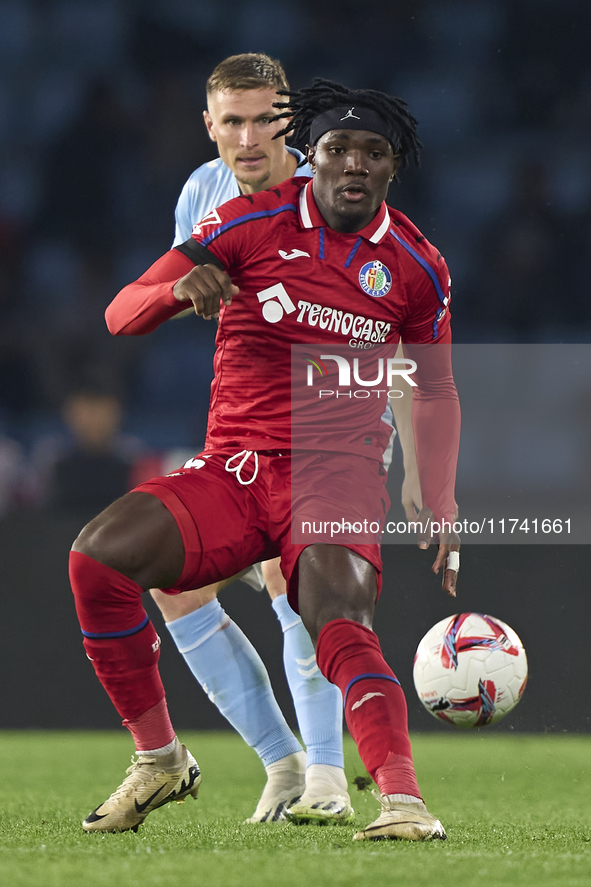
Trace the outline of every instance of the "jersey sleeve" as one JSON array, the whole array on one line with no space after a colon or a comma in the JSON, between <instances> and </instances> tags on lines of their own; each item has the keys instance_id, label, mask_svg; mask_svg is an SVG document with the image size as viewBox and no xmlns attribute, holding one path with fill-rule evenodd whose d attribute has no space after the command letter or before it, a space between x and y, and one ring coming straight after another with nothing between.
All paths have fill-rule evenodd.
<instances>
[{"instance_id":1,"label":"jersey sleeve","mask_svg":"<svg viewBox=\"0 0 591 887\"><path fill-rule=\"evenodd\" d=\"M231 200L219 209L213 209L197 224L192 226L192 235L160 258L137 280L122 289L108 307L105 315L108 328L113 335L142 335L153 331L162 323L189 307L188 302L179 302L172 292L176 282L198 264L213 264L229 273L241 261L247 260L256 249L262 235L256 233L256 226L249 225L249 237L245 233L244 222L252 218L250 201L242 197Z\"/></svg>"},{"instance_id":2,"label":"jersey sleeve","mask_svg":"<svg viewBox=\"0 0 591 887\"><path fill-rule=\"evenodd\" d=\"M439 253L436 261L429 261L416 253L418 263L423 267L418 271L416 278L407 283L407 314L401 330L402 343L420 343L424 344L443 340L450 328L451 280L447 264Z\"/></svg>"},{"instance_id":3,"label":"jersey sleeve","mask_svg":"<svg viewBox=\"0 0 591 887\"><path fill-rule=\"evenodd\" d=\"M178 199L175 211L175 234L173 243L173 247L185 242L190 238L193 225L193 216L192 207L194 192L194 186L190 178L185 184L182 189Z\"/></svg>"},{"instance_id":4,"label":"jersey sleeve","mask_svg":"<svg viewBox=\"0 0 591 887\"><path fill-rule=\"evenodd\" d=\"M440 341L427 345L405 345L403 354L416 362L417 368L413 376L418 386L413 389L412 422L423 505L431 508L436 521L446 521L453 523L456 509L455 487L461 420L459 399L453 376L451 354L451 332L449 328Z\"/></svg>"},{"instance_id":5,"label":"jersey sleeve","mask_svg":"<svg viewBox=\"0 0 591 887\"><path fill-rule=\"evenodd\" d=\"M450 312L450 275L444 259L436 252L436 260L419 262L423 267L423 273L419 273L407 294L407 315L401 331L405 355L416 361L417 368L413 377L417 384L413 394L412 421L423 504L431 509L436 521L453 523L455 518L455 487L461 420L459 400L452 372Z\"/></svg>"},{"instance_id":6,"label":"jersey sleeve","mask_svg":"<svg viewBox=\"0 0 591 887\"><path fill-rule=\"evenodd\" d=\"M261 219L266 213L269 204L273 204L273 197L261 192L258 196L255 210L249 196L243 195L228 201L221 206L208 212L192 229L191 239L217 258L221 266L231 275L236 268L256 257L258 248L268 229L262 225L250 223Z\"/></svg>"},{"instance_id":7,"label":"jersey sleeve","mask_svg":"<svg viewBox=\"0 0 591 887\"><path fill-rule=\"evenodd\" d=\"M109 332L114 335L142 335L153 331L162 323L191 306L191 303L177 301L172 290L176 282L198 264L205 264L209 261L219 265L215 257L211 256L205 249L190 241L190 250L173 249L160 258L137 280L123 288L106 309L105 318Z\"/></svg>"}]
</instances>

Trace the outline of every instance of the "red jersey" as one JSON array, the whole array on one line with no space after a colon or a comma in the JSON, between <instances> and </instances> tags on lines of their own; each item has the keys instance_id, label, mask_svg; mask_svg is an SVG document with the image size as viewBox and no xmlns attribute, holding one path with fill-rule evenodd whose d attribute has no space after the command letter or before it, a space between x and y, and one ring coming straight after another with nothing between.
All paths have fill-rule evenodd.
<instances>
[{"instance_id":1,"label":"red jersey","mask_svg":"<svg viewBox=\"0 0 591 887\"><path fill-rule=\"evenodd\" d=\"M295 344L350 346L354 356L372 345L397 344L401 336L408 342L431 342L442 337L449 324L449 272L442 258L401 213L382 205L370 225L355 234L338 233L327 226L314 201L311 179L296 178L268 191L231 200L199 223L192 236L216 256L240 290L230 306L221 310L217 339L207 444L213 448L229 442L252 449L288 448L291 438L291 370L290 345ZM372 446L363 453L379 458L387 443L389 428L377 425ZM374 410L374 424L378 422L386 404L384 399ZM373 430L365 428L364 438Z\"/></svg>"},{"instance_id":2,"label":"red jersey","mask_svg":"<svg viewBox=\"0 0 591 887\"><path fill-rule=\"evenodd\" d=\"M449 273L444 259L403 214L382 203L371 223L357 233L341 233L329 228L315 203L311 179L297 177L267 191L235 198L207 215L194 229L192 236L227 273L240 291L229 306L221 309L217 334L206 449L282 450L291 446L291 345L321 346L316 355L347 346L353 357L366 354L377 346L405 343L449 342ZM187 308L172 295L173 284L191 268L186 257L179 255L175 279L164 282L157 262L137 283L125 288L107 310L110 331L136 334L150 331L167 318ZM364 418L358 428L349 428L337 449L381 459L391 429L380 420L386 401L374 402L369 413L355 413ZM458 400L452 383L442 396ZM190 244L180 249L191 259ZM421 371L416 374L420 399Z\"/></svg>"}]
</instances>

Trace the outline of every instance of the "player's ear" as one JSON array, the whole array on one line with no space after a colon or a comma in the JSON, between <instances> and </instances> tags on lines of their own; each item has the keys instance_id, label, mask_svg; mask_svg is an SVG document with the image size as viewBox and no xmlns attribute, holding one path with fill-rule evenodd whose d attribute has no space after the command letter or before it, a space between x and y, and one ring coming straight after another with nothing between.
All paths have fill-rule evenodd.
<instances>
[{"instance_id":1,"label":"player's ear","mask_svg":"<svg viewBox=\"0 0 591 887\"><path fill-rule=\"evenodd\" d=\"M316 146L306 145L305 149L308 162L313 172L315 169L315 164Z\"/></svg>"},{"instance_id":2,"label":"player's ear","mask_svg":"<svg viewBox=\"0 0 591 887\"><path fill-rule=\"evenodd\" d=\"M396 178L397 174L402 162L400 153L393 156L393 170L389 180L391 182Z\"/></svg>"},{"instance_id":3,"label":"player's ear","mask_svg":"<svg viewBox=\"0 0 591 887\"><path fill-rule=\"evenodd\" d=\"M208 111L204 109L203 115L206 128L209 136L212 141L216 142L217 140L216 136L213 129L214 125L213 119Z\"/></svg>"}]
</instances>

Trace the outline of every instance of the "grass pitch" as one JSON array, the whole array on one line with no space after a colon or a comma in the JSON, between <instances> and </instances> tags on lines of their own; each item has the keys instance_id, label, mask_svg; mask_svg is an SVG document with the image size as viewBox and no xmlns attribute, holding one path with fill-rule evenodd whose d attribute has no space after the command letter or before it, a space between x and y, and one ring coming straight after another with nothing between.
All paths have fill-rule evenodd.
<instances>
[{"instance_id":1,"label":"grass pitch","mask_svg":"<svg viewBox=\"0 0 591 887\"><path fill-rule=\"evenodd\" d=\"M264 772L254 753L233 733L184 733L180 736L197 758L204 774L199 800L167 805L151 814L136 834L84 834L79 821L111 793L123 777L133 747L127 734L67 732L0 732L0 748L4 764L0 790L0 881L7 887L162 887L179 883L204 887L279 887L394 885L418 887L471 887L475 885L590 887L591 878L591 736L527 735L444 731L412 737L420 783L430 810L442 818L449 840L423 844L351 841L356 828L242 824L253 811L264 782ZM378 807L370 792L351 789L357 828L374 820ZM346 767L349 780L365 772L351 740L346 738Z\"/></svg>"}]
</instances>

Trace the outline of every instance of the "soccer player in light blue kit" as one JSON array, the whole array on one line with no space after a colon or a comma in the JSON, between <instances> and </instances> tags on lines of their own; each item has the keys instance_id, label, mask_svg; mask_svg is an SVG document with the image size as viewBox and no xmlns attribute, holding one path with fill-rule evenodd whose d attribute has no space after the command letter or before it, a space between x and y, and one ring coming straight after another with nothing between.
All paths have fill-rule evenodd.
<instances>
[{"instance_id":1,"label":"soccer player in light blue kit","mask_svg":"<svg viewBox=\"0 0 591 887\"><path fill-rule=\"evenodd\" d=\"M353 814L344 771L342 740L342 701L340 691L323 677L316 664L313 644L300 618L288 605L285 582L276 560L262 565L261 589L265 583L284 635L284 666L307 755L288 726L273 695L268 675L256 650L238 626L227 615L216 598L222 583L174 596L152 589L152 595L162 612L173 639L198 682L225 717L259 756L267 771L267 784L249 823L285 820L284 809L290 806L295 821L312 823L347 822ZM181 192L176 211L175 246L189 240L194 225L217 221L216 208L231 198L273 187L293 175L304 158L300 152L285 145L284 139L272 139L283 123L271 120L277 112L271 105L280 99L276 90L289 88L281 63L257 52L229 57L218 65L207 82L208 110L204 112L205 125L221 156L193 171ZM300 168L301 175L312 175L307 163Z\"/></svg>"}]
</instances>

